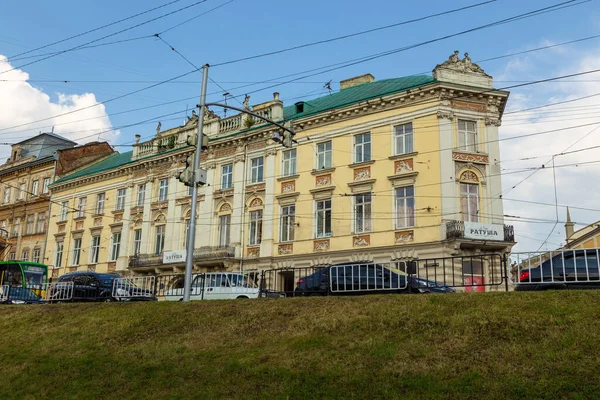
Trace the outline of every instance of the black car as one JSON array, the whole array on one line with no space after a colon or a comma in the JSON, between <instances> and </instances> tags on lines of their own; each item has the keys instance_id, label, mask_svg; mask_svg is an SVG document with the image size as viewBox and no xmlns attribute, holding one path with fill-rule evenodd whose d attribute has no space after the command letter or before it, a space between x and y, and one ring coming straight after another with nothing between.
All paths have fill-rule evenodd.
<instances>
[{"instance_id":1,"label":"black car","mask_svg":"<svg viewBox=\"0 0 600 400\"><path fill-rule=\"evenodd\" d=\"M456 293L456 291L453 287L440 283L412 276L409 277L410 285L410 289L411 293Z\"/></svg>"},{"instance_id":2,"label":"black car","mask_svg":"<svg viewBox=\"0 0 600 400\"><path fill-rule=\"evenodd\" d=\"M45 301L37 294L33 290L26 288L15 286L11 287L7 287L2 288L8 292L1 294L3 299L2 304L41 304Z\"/></svg>"},{"instance_id":3,"label":"black car","mask_svg":"<svg viewBox=\"0 0 600 400\"><path fill-rule=\"evenodd\" d=\"M407 283L407 275L399 271L388 268L382 264L370 263L343 263L333 265L319 269L315 272L302 278L297 281L294 293L297 296L349 295L356 294L379 293L385 292L408 293L409 289Z\"/></svg>"},{"instance_id":4,"label":"black car","mask_svg":"<svg viewBox=\"0 0 600 400\"><path fill-rule=\"evenodd\" d=\"M116 273L99 273L87 271L88 272L77 272L66 274L58 278L58 281L50 287L48 297L48 302L77 301L105 302L118 301L142 301L157 300L153 293L153 291L138 287L134 284L126 280L121 281L115 286L115 280L123 277Z\"/></svg>"},{"instance_id":5,"label":"black car","mask_svg":"<svg viewBox=\"0 0 600 400\"><path fill-rule=\"evenodd\" d=\"M520 270L516 291L525 291L558 289L600 289L600 278L598 266L598 253L596 249L590 249L588 250L574 250L558 252L547 260L534 267Z\"/></svg>"}]
</instances>

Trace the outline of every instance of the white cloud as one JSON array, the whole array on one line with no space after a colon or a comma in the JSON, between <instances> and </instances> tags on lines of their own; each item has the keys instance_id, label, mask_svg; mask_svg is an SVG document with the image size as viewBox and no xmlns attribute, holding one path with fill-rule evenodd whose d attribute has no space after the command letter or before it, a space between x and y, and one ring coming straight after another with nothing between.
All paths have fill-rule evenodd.
<instances>
[{"instance_id":1,"label":"white cloud","mask_svg":"<svg viewBox=\"0 0 600 400\"><path fill-rule=\"evenodd\" d=\"M556 181L556 194L559 204L600 210L600 206L595 199L600 198L600 187L596 184L600 171L600 164L583 164L589 162L600 161L600 148L571 154L555 156L554 165L578 164L554 169L550 168L539 171L530 178L519 183L534 170L510 174L524 168L539 168L542 164L551 168L552 155L600 145L600 96L522 113L504 115L499 137L505 138L553 130L561 131L525 138L500 142L504 170L503 185L505 199L513 199L555 204L554 178ZM552 61L552 57L528 55L527 61L516 60L508 64L500 74L505 80L541 79L600 68L600 57L595 47L584 53L561 49L560 62ZM508 103L517 102L506 111L532 107L543 104L568 100L600 93L600 79L600 74L590 74L568 79L589 81L584 83L568 82L533 85L525 90L517 89L510 96ZM552 229L555 223L514 222L518 243L514 251L536 251ZM505 214L556 221L556 207L505 200L504 205ZM554 248L565 241L564 226L567 208L559 207L559 222L549 239L548 248ZM600 212L588 211L571 208L572 221L584 224L600 221ZM534 159L515 161L527 157L539 157ZM592 125L571 129L566 129L585 124ZM514 189L508 191L513 185L519 185ZM584 227L579 224L576 229Z\"/></svg>"},{"instance_id":2,"label":"white cloud","mask_svg":"<svg viewBox=\"0 0 600 400\"><path fill-rule=\"evenodd\" d=\"M15 143L43 132L50 132L54 125L54 133L65 137L81 144L99 139L97 134L111 129L111 123L104 106L98 103L93 93L76 94L56 93L57 101L52 101L51 97L41 89L33 86L27 82L29 74L20 70L8 71L13 68L4 56L0 55L0 72L9 71L0 75L0 131L0 142ZM10 153L10 146L0 146L0 160L6 159ZM102 133L101 138L113 142L119 131ZM62 116L55 116L90 106L99 105L77 112ZM45 121L34 123L32 122L47 118L51 118ZM28 124L20 127L14 127L23 124Z\"/></svg>"}]
</instances>

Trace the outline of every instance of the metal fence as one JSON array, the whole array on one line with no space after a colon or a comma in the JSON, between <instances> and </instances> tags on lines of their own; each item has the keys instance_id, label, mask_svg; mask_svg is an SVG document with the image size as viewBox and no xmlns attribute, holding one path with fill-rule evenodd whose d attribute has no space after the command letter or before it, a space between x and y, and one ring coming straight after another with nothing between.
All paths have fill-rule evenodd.
<instances>
[{"instance_id":1,"label":"metal fence","mask_svg":"<svg viewBox=\"0 0 600 400\"><path fill-rule=\"evenodd\" d=\"M128 277L114 279L112 289L112 298L118 301L124 301L136 299L150 299L154 298L156 277L152 276L134 276Z\"/></svg>"},{"instance_id":2,"label":"metal fence","mask_svg":"<svg viewBox=\"0 0 600 400\"><path fill-rule=\"evenodd\" d=\"M349 265L332 265L329 272L329 288L332 293L380 292L389 291L403 291L407 289L409 278L407 275L394 272L395 263L382 264L362 263Z\"/></svg>"},{"instance_id":3,"label":"metal fence","mask_svg":"<svg viewBox=\"0 0 600 400\"><path fill-rule=\"evenodd\" d=\"M326 266L314 266L316 267L298 268L282 268L266 270L262 270L260 278L260 297L293 297L295 294L295 287L308 277L311 276L321 269L326 268Z\"/></svg>"},{"instance_id":4,"label":"metal fence","mask_svg":"<svg viewBox=\"0 0 600 400\"><path fill-rule=\"evenodd\" d=\"M226 299L245 298L257 298L259 295L259 284L261 273L258 271L245 271L243 272L221 272L199 273L192 275L190 298L194 300ZM158 275L156 283L156 295L159 300L179 301L183 299L185 274Z\"/></svg>"},{"instance_id":5,"label":"metal fence","mask_svg":"<svg viewBox=\"0 0 600 400\"><path fill-rule=\"evenodd\" d=\"M452 287L462 289L467 292L478 292L508 290L509 279L506 264L506 258L500 254L482 254L474 255L421 259L398 263L397 268L409 274L414 278L425 280Z\"/></svg>"},{"instance_id":6,"label":"metal fence","mask_svg":"<svg viewBox=\"0 0 600 400\"><path fill-rule=\"evenodd\" d=\"M544 252L514 253L510 254L510 279L512 283L526 290L530 290L536 288L541 289L564 288L582 288L600 287L599 261L600 257L600 249L596 248L589 249L577 249L550 251Z\"/></svg>"},{"instance_id":7,"label":"metal fence","mask_svg":"<svg viewBox=\"0 0 600 400\"><path fill-rule=\"evenodd\" d=\"M8 285L4 285L0 286L0 303L4 303L8 300L9 296L10 286Z\"/></svg>"},{"instance_id":8,"label":"metal fence","mask_svg":"<svg viewBox=\"0 0 600 400\"><path fill-rule=\"evenodd\" d=\"M71 282L56 282L49 285L46 294L46 300L51 303L56 302L72 301L74 293L74 284L71 280Z\"/></svg>"}]
</instances>

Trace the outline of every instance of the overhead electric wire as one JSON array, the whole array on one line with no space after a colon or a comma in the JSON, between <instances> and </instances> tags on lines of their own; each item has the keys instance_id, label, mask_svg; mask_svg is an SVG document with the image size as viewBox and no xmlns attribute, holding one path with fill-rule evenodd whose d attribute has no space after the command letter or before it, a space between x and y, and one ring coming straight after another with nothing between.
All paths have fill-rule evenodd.
<instances>
[{"instance_id":1,"label":"overhead electric wire","mask_svg":"<svg viewBox=\"0 0 600 400\"><path fill-rule=\"evenodd\" d=\"M172 0L172 1L136 14L101 26L69 37L61 40L57 41L17 54L13 56L7 57L9 61L20 56L34 52L39 50L77 38L88 34L120 23L137 17L168 6L178 2L182 0Z\"/></svg>"},{"instance_id":2,"label":"overhead electric wire","mask_svg":"<svg viewBox=\"0 0 600 400\"><path fill-rule=\"evenodd\" d=\"M67 112L43 119L23 124L0 129L0 132L35 123L40 122L87 109L93 107L120 99L161 85L166 83L171 82L195 72L199 70L195 69L194 70L140 89L122 95L96 104ZM432 40L404 48L402 49L407 49L412 48L447 38L497 25L507 23L524 16L529 17L534 16L542 10L547 10L551 11L555 10L558 6L576 1L577 0L571 0L556 5L532 11L509 18L498 21L494 23L488 24L455 34ZM296 81L311 76L316 75L359 63L368 61L376 58L394 53L402 50L395 49L391 52L381 53L377 55L364 57L351 64L343 63L331 64L336 65L346 64L341 67L328 70L318 73L298 78L284 83ZM281 85L277 84L253 91L252 93L268 89L274 87ZM326 66L315 69L317 70L330 67ZM303 72L294 74L288 76L300 75Z\"/></svg>"},{"instance_id":3,"label":"overhead electric wire","mask_svg":"<svg viewBox=\"0 0 600 400\"><path fill-rule=\"evenodd\" d=\"M75 50L79 49L83 47L91 44L122 33L156 21L182 11L206 2L207 0L201 0L192 4L178 9L132 26L110 34L101 37L77 46L57 52L56 54L49 55L44 57L37 60L32 61L4 71L0 71L0 75L34 64L56 56L62 54Z\"/></svg>"}]
</instances>

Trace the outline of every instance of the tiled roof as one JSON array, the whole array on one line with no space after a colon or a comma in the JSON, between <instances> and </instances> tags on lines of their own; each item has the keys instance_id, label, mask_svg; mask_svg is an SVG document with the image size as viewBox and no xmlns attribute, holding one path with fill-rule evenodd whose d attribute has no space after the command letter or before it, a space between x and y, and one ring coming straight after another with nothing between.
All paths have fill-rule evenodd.
<instances>
[{"instance_id":1,"label":"tiled roof","mask_svg":"<svg viewBox=\"0 0 600 400\"><path fill-rule=\"evenodd\" d=\"M132 161L133 151L129 151L121 154L117 153L110 156L104 159L73 173L55 181L54 184L60 183L78 178L84 176L102 172L124 165Z\"/></svg>"},{"instance_id":2,"label":"tiled roof","mask_svg":"<svg viewBox=\"0 0 600 400\"><path fill-rule=\"evenodd\" d=\"M284 108L284 119L293 119L302 117L345 106L362 101L402 91L419 86L435 82L431 76L423 75L415 75L406 77L387 79L366 83L344 89L336 93L304 102L304 112L295 114L295 105L288 106Z\"/></svg>"}]
</instances>

